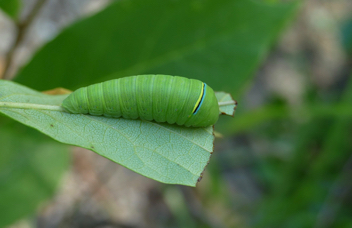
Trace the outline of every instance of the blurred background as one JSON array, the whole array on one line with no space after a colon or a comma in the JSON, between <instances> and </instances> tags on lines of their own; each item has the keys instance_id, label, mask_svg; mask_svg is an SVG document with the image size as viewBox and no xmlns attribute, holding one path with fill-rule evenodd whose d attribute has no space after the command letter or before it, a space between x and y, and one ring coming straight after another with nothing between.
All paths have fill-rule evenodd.
<instances>
[{"instance_id":1,"label":"blurred background","mask_svg":"<svg viewBox=\"0 0 352 228\"><path fill-rule=\"evenodd\" d=\"M3 79L11 79L38 90L48 90L59 86L71 89L107 79L106 75L118 72L117 77L143 73L161 73L199 78L211 85L214 89L230 92L239 103L235 118L223 117L214 129L224 136L215 140L215 148L202 180L195 188L163 184L139 175L88 150L62 145L36 131L16 123L7 117L0 117L0 140L3 144L0 155L0 221L1 225L14 228L41 227L45 228L68 227L268 227L352 227L352 83L351 79L352 53L352 0L307 0L303 1L247 0L222 0L214 4L208 17L187 17L188 9L204 10L210 1L179 1L169 1L177 6L166 6L155 0L148 7L148 1L125 0L120 10L120 2L103 0L0 0L0 73ZM168 52L172 45L178 59L162 66L128 70L130 62L151 58L154 52ZM200 39L207 34L221 44L205 48L206 44L199 42L199 51L192 55L183 55L182 49L188 40ZM34 164L50 163L41 172L53 173L51 183L37 181L42 174L31 172ZM164 12L168 12L160 17L166 24L148 24L147 16L155 14L158 23L158 12ZM139 28L152 29L155 25L154 38ZM147 54L138 52L146 43L151 51ZM109 14L117 20L98 21ZM119 33L107 33L114 25ZM232 15L238 15L231 21L224 20ZM173 29L181 36L169 35ZM120 52L119 46L127 45L126 49ZM97 50L97 44L105 47Z\"/></svg>"}]
</instances>

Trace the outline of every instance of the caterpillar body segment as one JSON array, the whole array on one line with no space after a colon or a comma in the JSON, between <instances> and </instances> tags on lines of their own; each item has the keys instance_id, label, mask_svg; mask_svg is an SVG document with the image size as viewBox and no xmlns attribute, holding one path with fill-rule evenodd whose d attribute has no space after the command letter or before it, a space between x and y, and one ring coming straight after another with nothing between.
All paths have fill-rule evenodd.
<instances>
[{"instance_id":1,"label":"caterpillar body segment","mask_svg":"<svg viewBox=\"0 0 352 228\"><path fill-rule=\"evenodd\" d=\"M213 90L206 84L198 80L175 76L159 75L139 75L102 82L78 89L71 94L63 101L62 105L65 110L71 113L79 114L102 115L108 117L132 119L140 119L149 121L164 122L192 127L205 127L215 124L219 116L219 106Z\"/></svg>"}]
</instances>

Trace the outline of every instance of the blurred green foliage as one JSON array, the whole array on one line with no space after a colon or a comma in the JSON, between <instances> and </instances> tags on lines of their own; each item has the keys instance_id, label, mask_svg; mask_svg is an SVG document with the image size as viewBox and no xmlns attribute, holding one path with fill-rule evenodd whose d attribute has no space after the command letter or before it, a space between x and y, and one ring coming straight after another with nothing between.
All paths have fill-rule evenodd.
<instances>
[{"instance_id":1,"label":"blurred green foliage","mask_svg":"<svg viewBox=\"0 0 352 228\"><path fill-rule=\"evenodd\" d=\"M352 186L349 181L352 176L351 170L352 160L351 154L352 148L351 137L352 121L349 114L349 116L331 118L327 117L318 117L311 118L300 125L295 133L293 157L289 161L281 163L278 169L274 179L268 184L269 188L265 199L260 209L257 227L315 227L347 227L352 221L346 219L346 214L352 213L349 201L344 203L344 198L348 196L346 191L350 192ZM350 80L349 84L345 89L345 93L342 95L341 102L352 103L352 80Z\"/></svg>"},{"instance_id":2,"label":"blurred green foliage","mask_svg":"<svg viewBox=\"0 0 352 228\"><path fill-rule=\"evenodd\" d=\"M254 71L267 52L270 45L295 11L297 4L283 4L267 5L262 3L245 0L236 0L202 1L196 0L164 1L156 0L140 1L118 1L94 16L85 19L69 27L39 51L28 65L16 76L15 81L38 90L45 90L57 87L72 89L109 79L142 74L155 74L178 75L202 80L211 85L214 90L231 92L234 98L244 91L245 87L251 80Z\"/></svg>"},{"instance_id":3,"label":"blurred green foliage","mask_svg":"<svg viewBox=\"0 0 352 228\"><path fill-rule=\"evenodd\" d=\"M69 166L69 159L68 146L55 142L42 134L21 124L11 121L6 118L1 116L0 129L0 142L2 146L0 157L0 212L1 216L0 223L0 227L8 225L21 218L30 214L37 209L39 203L52 197L61 179L62 174L66 172Z\"/></svg>"},{"instance_id":4,"label":"blurred green foliage","mask_svg":"<svg viewBox=\"0 0 352 228\"><path fill-rule=\"evenodd\" d=\"M21 7L21 1L19 0L0 0L0 9L1 9L12 18L15 19L17 19L19 12L19 11Z\"/></svg>"}]
</instances>

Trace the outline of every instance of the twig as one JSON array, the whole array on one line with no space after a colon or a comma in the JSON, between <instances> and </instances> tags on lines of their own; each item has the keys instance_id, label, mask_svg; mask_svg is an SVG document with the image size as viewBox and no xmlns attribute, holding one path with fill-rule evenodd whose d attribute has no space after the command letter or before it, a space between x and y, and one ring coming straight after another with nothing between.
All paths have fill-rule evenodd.
<instances>
[{"instance_id":1,"label":"twig","mask_svg":"<svg viewBox=\"0 0 352 228\"><path fill-rule=\"evenodd\" d=\"M22 42L30 26L42 8L47 0L37 0L37 1L32 10L25 19L21 22L16 22L17 32L17 36L15 41L10 48L5 57L5 62L4 71L1 78L5 79L9 79L11 78L10 69L13 63L14 56L15 52L19 46Z\"/></svg>"}]
</instances>

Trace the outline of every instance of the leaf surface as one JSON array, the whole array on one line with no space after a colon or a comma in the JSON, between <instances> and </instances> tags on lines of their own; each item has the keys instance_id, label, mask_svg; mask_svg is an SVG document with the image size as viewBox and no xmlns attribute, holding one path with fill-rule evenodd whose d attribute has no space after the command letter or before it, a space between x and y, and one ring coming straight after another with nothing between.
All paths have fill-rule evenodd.
<instances>
[{"instance_id":1,"label":"leaf surface","mask_svg":"<svg viewBox=\"0 0 352 228\"><path fill-rule=\"evenodd\" d=\"M190 128L174 125L138 120L117 119L79 114L73 114L57 111L26 109L17 109L5 107L0 109L2 113L24 124L32 127L60 142L78 146L89 149L109 159L145 176L165 183L195 186L209 160L210 156L213 151L213 143L214 139L212 126L205 128ZM60 105L62 101L67 95L49 95L38 92L12 82L0 80L0 101L54 105Z\"/></svg>"},{"instance_id":2,"label":"leaf surface","mask_svg":"<svg viewBox=\"0 0 352 228\"><path fill-rule=\"evenodd\" d=\"M219 110L221 114L225 115L234 116L236 107L237 107L237 102L233 104L223 105L221 105L221 103L228 102L235 102L229 93L221 92L216 92L215 94L218 101L220 105Z\"/></svg>"}]
</instances>

